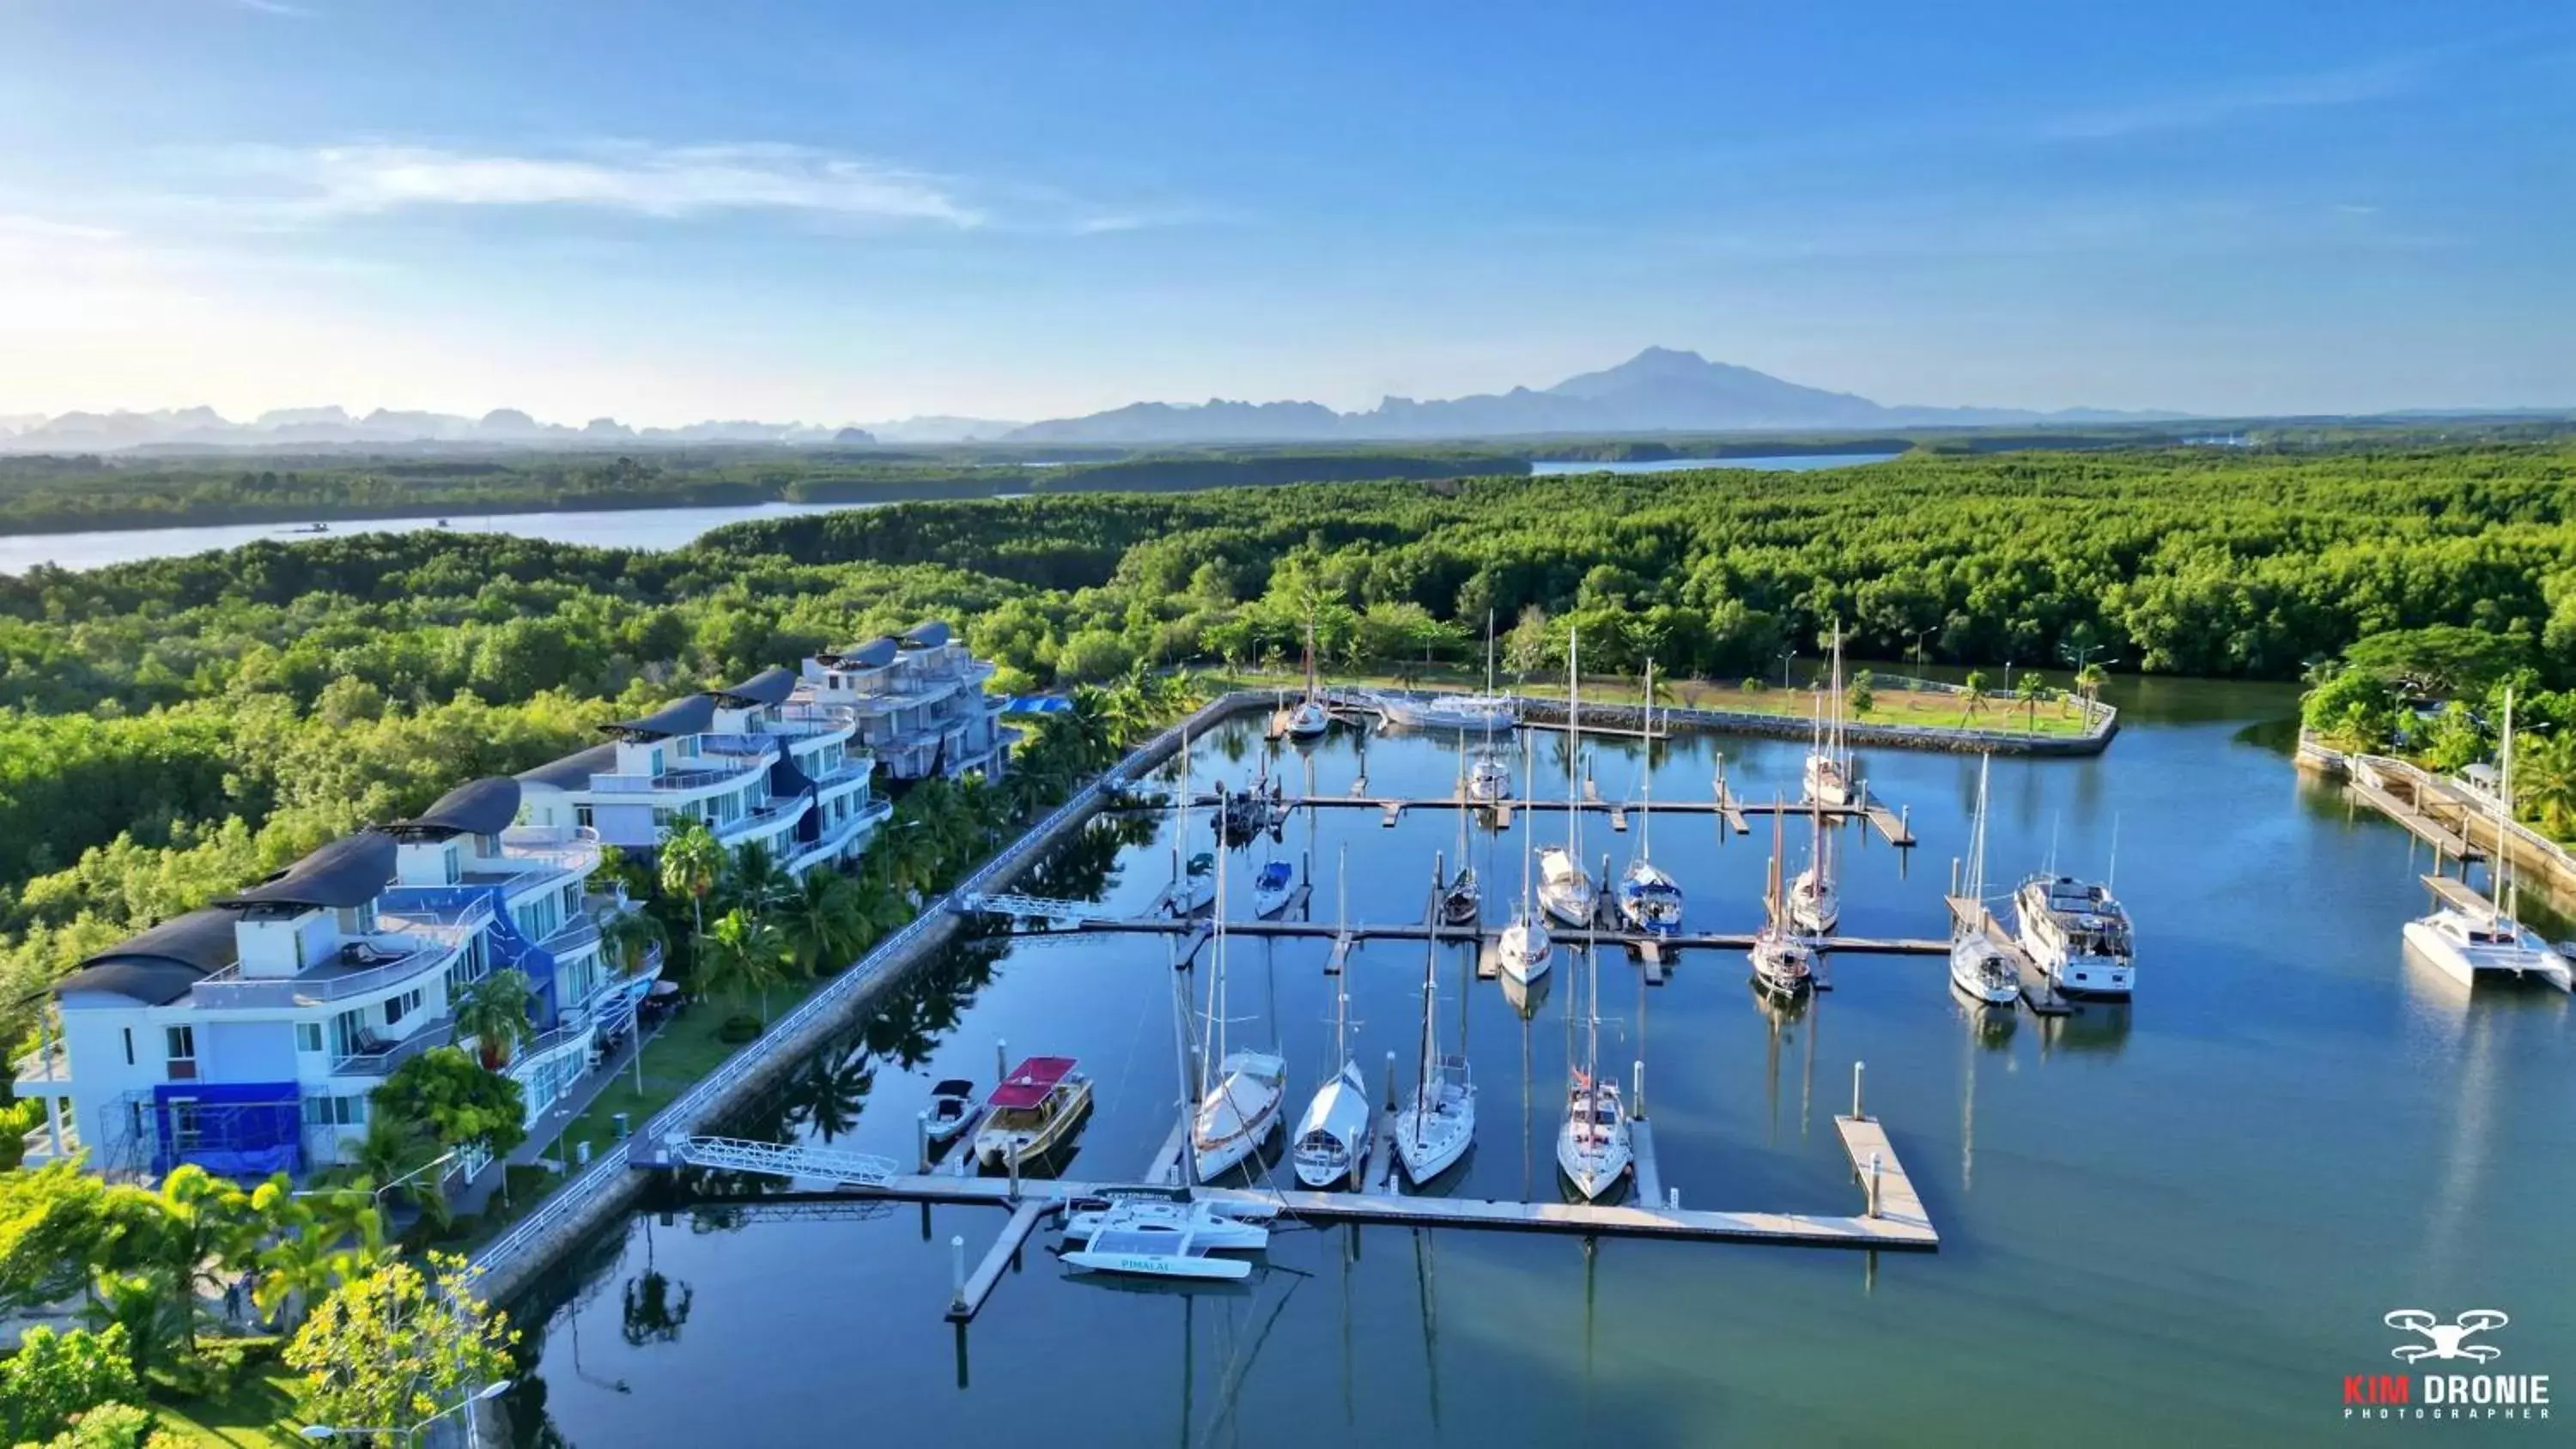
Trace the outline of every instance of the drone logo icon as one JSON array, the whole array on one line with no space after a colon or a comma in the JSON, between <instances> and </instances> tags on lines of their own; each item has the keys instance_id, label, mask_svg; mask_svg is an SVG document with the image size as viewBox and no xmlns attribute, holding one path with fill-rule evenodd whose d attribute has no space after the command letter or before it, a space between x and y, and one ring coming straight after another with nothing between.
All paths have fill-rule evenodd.
<instances>
[{"instance_id":1,"label":"drone logo icon","mask_svg":"<svg viewBox=\"0 0 2576 1449\"><path fill-rule=\"evenodd\" d=\"M2412 1364L2426 1359L2489 1362L2500 1356L2502 1349L2489 1344L2463 1342L2469 1337L2505 1326L2510 1320L2504 1312L2492 1309L2473 1309L2460 1314L2455 1322L2445 1323L2435 1314L2423 1309L2408 1308L2389 1311L2383 1319L2388 1326L2423 1336L2427 1343L2404 1343L2392 1350L2392 1357Z\"/></svg>"}]
</instances>

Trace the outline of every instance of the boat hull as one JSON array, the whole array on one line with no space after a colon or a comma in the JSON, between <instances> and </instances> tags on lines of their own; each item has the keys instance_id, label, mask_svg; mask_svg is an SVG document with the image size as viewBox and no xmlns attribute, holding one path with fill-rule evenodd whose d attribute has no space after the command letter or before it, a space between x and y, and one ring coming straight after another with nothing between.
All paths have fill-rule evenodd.
<instances>
[{"instance_id":1,"label":"boat hull","mask_svg":"<svg viewBox=\"0 0 2576 1449\"><path fill-rule=\"evenodd\" d=\"M1394 1126L1396 1155L1408 1180L1420 1188L1455 1166L1472 1144L1475 1126L1476 1092L1472 1083L1443 1083L1426 1114L1419 1093L1398 1113Z\"/></svg>"},{"instance_id":2,"label":"boat hull","mask_svg":"<svg viewBox=\"0 0 2576 1449\"><path fill-rule=\"evenodd\" d=\"M1273 919L1285 911L1293 894L1290 890L1269 892L1256 889L1254 893L1253 902L1256 919Z\"/></svg>"},{"instance_id":3,"label":"boat hull","mask_svg":"<svg viewBox=\"0 0 2576 1449\"><path fill-rule=\"evenodd\" d=\"M1092 1089L1088 1079L1069 1084L1069 1099L1040 1127L1030 1131L1002 1125L988 1108L985 1125L974 1138L974 1151L979 1166L1000 1169L1016 1163L1025 1166L1049 1153L1062 1143L1088 1114L1092 1104Z\"/></svg>"},{"instance_id":4,"label":"boat hull","mask_svg":"<svg viewBox=\"0 0 2576 1449\"><path fill-rule=\"evenodd\" d=\"M1812 935L1828 935L1839 925L1839 896L1830 883L1818 883L1812 871L1800 873L1789 893L1787 912L1793 925Z\"/></svg>"},{"instance_id":5,"label":"boat hull","mask_svg":"<svg viewBox=\"0 0 2576 1449\"><path fill-rule=\"evenodd\" d=\"M1244 1260L1173 1254L1092 1252L1087 1250L1063 1254L1063 1262L1080 1271L1167 1278L1239 1280L1249 1277L1253 1264Z\"/></svg>"},{"instance_id":6,"label":"boat hull","mask_svg":"<svg viewBox=\"0 0 2576 1449\"><path fill-rule=\"evenodd\" d=\"M1285 1079L1284 1059L1268 1054L1244 1052L1231 1054L1220 1064L1218 1082L1199 1106L1192 1123L1191 1148L1197 1181L1206 1182L1231 1170L1249 1158L1280 1126Z\"/></svg>"},{"instance_id":7,"label":"boat hull","mask_svg":"<svg viewBox=\"0 0 2576 1449\"><path fill-rule=\"evenodd\" d=\"M2549 951L2512 946L2493 948L2468 947L2453 939L2427 919L2408 921L2402 931L2406 944L2443 973L2464 984L2474 985L2477 980L2506 981L2535 975L2564 991L2571 988L2571 967L2566 958Z\"/></svg>"},{"instance_id":8,"label":"boat hull","mask_svg":"<svg viewBox=\"0 0 2576 1449\"><path fill-rule=\"evenodd\" d=\"M1525 985L1546 975L1552 963L1554 945L1541 929L1533 929L1532 923L1516 922L1501 934L1496 947L1497 967L1501 974L1511 980Z\"/></svg>"},{"instance_id":9,"label":"boat hull","mask_svg":"<svg viewBox=\"0 0 2576 1449\"><path fill-rule=\"evenodd\" d=\"M1615 1121L1595 1124L1593 1130L1586 1132L1580 1117L1588 1108L1589 1099L1579 1091L1569 1095L1568 1115L1560 1127L1557 1143L1557 1162L1562 1174L1586 1201L1597 1200L1615 1188L1633 1165L1633 1150L1628 1123L1617 1095L1605 1089L1600 1098Z\"/></svg>"},{"instance_id":10,"label":"boat hull","mask_svg":"<svg viewBox=\"0 0 2576 1449\"><path fill-rule=\"evenodd\" d=\"M1324 1189L1348 1183L1355 1185L1366 1163L1374 1128L1365 1081L1355 1062L1345 1062L1340 1072L1314 1094L1301 1117L1292 1138L1291 1165L1297 1180L1307 1188Z\"/></svg>"}]
</instances>

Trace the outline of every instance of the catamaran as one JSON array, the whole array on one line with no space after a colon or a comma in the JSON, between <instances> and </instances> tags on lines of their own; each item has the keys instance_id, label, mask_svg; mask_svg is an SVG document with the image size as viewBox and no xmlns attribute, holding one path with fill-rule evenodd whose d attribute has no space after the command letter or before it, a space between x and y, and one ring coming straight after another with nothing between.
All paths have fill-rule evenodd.
<instances>
[{"instance_id":1,"label":"catamaran","mask_svg":"<svg viewBox=\"0 0 2576 1449\"><path fill-rule=\"evenodd\" d=\"M1827 696L1820 703L1815 746L1805 760L1803 775L1806 798L1823 805L1840 807L1851 804L1856 793L1842 716L1843 702L1840 631L1838 622L1833 632Z\"/></svg>"},{"instance_id":2,"label":"catamaran","mask_svg":"<svg viewBox=\"0 0 2576 1449\"><path fill-rule=\"evenodd\" d=\"M1099 1272L1163 1278L1242 1279L1250 1275L1252 1264L1244 1259L1211 1257L1216 1250L1239 1247L1250 1232L1245 1224L1216 1215L1187 1214L1177 1219L1123 1203L1106 1211L1081 1249L1063 1253L1062 1260L1076 1272ZM1267 1246L1267 1228L1262 1226L1260 1245Z\"/></svg>"},{"instance_id":3,"label":"catamaran","mask_svg":"<svg viewBox=\"0 0 2576 1449\"><path fill-rule=\"evenodd\" d=\"M1949 968L1953 988L1986 1004L2009 1005L2018 999L2020 991L2019 973L2004 943L1990 933L1983 898L1985 886L1985 851L1988 815L1988 776L1990 757L1981 759L1963 902L1967 910L1956 913Z\"/></svg>"},{"instance_id":4,"label":"catamaran","mask_svg":"<svg viewBox=\"0 0 2576 1449\"><path fill-rule=\"evenodd\" d=\"M1787 921L1782 883L1782 855L1784 840L1781 813L1776 801L1773 813L1775 837L1769 863L1765 897L1765 923L1755 936L1748 953L1754 981L1765 991L1776 996L1795 996L1810 990L1814 984L1814 949Z\"/></svg>"},{"instance_id":5,"label":"catamaran","mask_svg":"<svg viewBox=\"0 0 2576 1449\"><path fill-rule=\"evenodd\" d=\"M2434 965L2460 982L2473 985L2479 977L2518 979L2535 975L2564 991L2571 988L2571 962L2517 919L2518 893L2511 862L2507 828L2513 797L2512 762L2513 731L2512 694L2505 696L2499 757L2500 781L2491 812L2495 835L2492 865L2494 897L2479 910L2469 908L2467 887L2428 876L2428 882L2447 887L2434 911L2403 926L2404 941Z\"/></svg>"},{"instance_id":6,"label":"catamaran","mask_svg":"<svg viewBox=\"0 0 2576 1449\"><path fill-rule=\"evenodd\" d=\"M1585 1041L1582 1061L1569 1070L1566 1113L1557 1141L1557 1160L1561 1170L1586 1200L1598 1199L1616 1185L1633 1163L1630 1126L1617 1082L1602 1079L1598 1053L1599 1017L1597 952L1588 946L1584 953L1587 993Z\"/></svg>"},{"instance_id":7,"label":"catamaran","mask_svg":"<svg viewBox=\"0 0 2576 1449\"><path fill-rule=\"evenodd\" d=\"M1325 1188L1344 1181L1357 1187L1368 1159L1375 1123L1364 1074L1348 1050L1348 996L1340 978L1335 976L1332 1059L1336 1069L1312 1097L1293 1132L1291 1152L1293 1170L1300 1183L1311 1188Z\"/></svg>"},{"instance_id":8,"label":"catamaran","mask_svg":"<svg viewBox=\"0 0 2576 1449\"><path fill-rule=\"evenodd\" d=\"M1088 1243L1103 1232L1195 1232L1200 1246L1210 1251L1258 1251L1266 1247L1277 1209L1269 1203L1126 1195L1073 1200L1061 1231L1066 1243Z\"/></svg>"},{"instance_id":9,"label":"catamaran","mask_svg":"<svg viewBox=\"0 0 2576 1449\"><path fill-rule=\"evenodd\" d=\"M1788 913L1792 923L1813 936L1830 935L1839 923L1839 898L1833 871L1832 842L1820 802L1810 801L1811 836L1809 862L1790 885Z\"/></svg>"},{"instance_id":10,"label":"catamaran","mask_svg":"<svg viewBox=\"0 0 2576 1449\"><path fill-rule=\"evenodd\" d=\"M1580 832L1581 804L1578 787L1581 755L1579 709L1578 639L1574 631L1569 630L1567 818L1567 845L1547 848L1539 853L1538 899L1547 912L1569 925L1589 929L1595 918L1599 890L1581 863Z\"/></svg>"},{"instance_id":11,"label":"catamaran","mask_svg":"<svg viewBox=\"0 0 2576 1449\"><path fill-rule=\"evenodd\" d=\"M1514 984L1524 987L1547 974L1552 960L1553 944L1542 914L1533 907L1529 851L1523 849L1519 853L1522 866L1521 890L1511 922L1501 932L1496 945L1497 966L1508 988ZM1525 769L1530 758L1525 744L1524 755Z\"/></svg>"},{"instance_id":12,"label":"catamaran","mask_svg":"<svg viewBox=\"0 0 2576 1449\"><path fill-rule=\"evenodd\" d=\"M1472 1141L1475 1126L1476 1091L1465 1055L1440 1053L1435 1013L1438 946L1427 942L1423 1000L1423 1026L1416 1091L1398 1114L1394 1126L1396 1154L1409 1180L1419 1188L1456 1164Z\"/></svg>"},{"instance_id":13,"label":"catamaran","mask_svg":"<svg viewBox=\"0 0 2576 1449\"><path fill-rule=\"evenodd\" d=\"M1650 852L1651 789L1653 758L1652 660L1645 666L1644 751L1641 765L1638 850L1613 891L1618 913L1636 930L1652 935L1671 936L1680 932L1685 897L1674 878L1652 863Z\"/></svg>"},{"instance_id":14,"label":"catamaran","mask_svg":"<svg viewBox=\"0 0 2576 1449\"><path fill-rule=\"evenodd\" d=\"M1317 673L1314 626L1310 619L1305 632L1304 664L1306 679L1305 696L1289 710L1286 725L1287 732L1294 737L1308 739L1319 737L1327 731L1331 722L1331 715L1320 685Z\"/></svg>"},{"instance_id":15,"label":"catamaran","mask_svg":"<svg viewBox=\"0 0 2576 1449\"><path fill-rule=\"evenodd\" d=\"M984 1122L973 1140L976 1159L981 1166L1003 1168L1015 1162L1024 1166L1047 1153L1066 1137L1092 1105L1092 1082L1071 1057L1028 1057L1010 1072L987 1098Z\"/></svg>"},{"instance_id":16,"label":"catamaran","mask_svg":"<svg viewBox=\"0 0 2576 1449\"><path fill-rule=\"evenodd\" d=\"M1206 1036L1208 1054L1214 1063L1215 1085L1204 1090L1193 1116L1190 1145L1196 1181L1206 1182L1243 1162L1279 1127L1286 1076L1285 1060L1277 1054L1250 1050L1226 1051L1226 957L1223 875L1219 875L1210 949L1212 961Z\"/></svg>"}]
</instances>

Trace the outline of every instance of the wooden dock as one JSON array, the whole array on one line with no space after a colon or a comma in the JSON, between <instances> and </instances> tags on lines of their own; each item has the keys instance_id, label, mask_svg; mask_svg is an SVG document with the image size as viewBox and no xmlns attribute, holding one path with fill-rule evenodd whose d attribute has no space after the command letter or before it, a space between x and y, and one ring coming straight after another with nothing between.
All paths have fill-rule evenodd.
<instances>
[{"instance_id":1,"label":"wooden dock","mask_svg":"<svg viewBox=\"0 0 2576 1449\"><path fill-rule=\"evenodd\" d=\"M1873 1117L1835 1116L1835 1126L1865 1194L1869 1191L1873 1160L1877 1161L1877 1222L1901 1225L1918 1230L1937 1244L1937 1237L1924 1207L1881 1124Z\"/></svg>"},{"instance_id":2,"label":"wooden dock","mask_svg":"<svg viewBox=\"0 0 2576 1449\"><path fill-rule=\"evenodd\" d=\"M1335 944L1326 969L1338 970L1357 954L1358 945L1375 940L1478 946L1480 978L1492 976L1491 949L1502 928L1488 925L1247 920L1227 922L1225 932L1232 939L1321 939ZM1670 966L1677 953L1688 950L1746 950L1753 944L1753 932L1702 932L1660 936L1610 929L1579 929L1553 925L1550 934L1558 944L1576 949L1592 946L1620 949L1639 959L1652 959L1658 970ZM1016 934L1044 936L1083 933L1160 934L1183 937L1179 957L1186 964L1210 938L1208 922L1159 916L1086 917L1067 925L1040 925L1018 929ZM1950 947L1946 940L1835 935L1811 938L1819 951L1857 955L1944 955Z\"/></svg>"},{"instance_id":3,"label":"wooden dock","mask_svg":"<svg viewBox=\"0 0 2576 1449\"><path fill-rule=\"evenodd\" d=\"M1637 1199L1640 1205L1652 1208L1666 1207L1667 1199L1660 1175L1660 1167L1650 1124L1643 1116L1632 1118L1630 1126Z\"/></svg>"},{"instance_id":4,"label":"wooden dock","mask_svg":"<svg viewBox=\"0 0 2576 1449\"><path fill-rule=\"evenodd\" d=\"M1061 1209L1061 1201L1030 1196L1019 1203L988 1253L957 1290L946 1313L950 1322L970 1322L1040 1222Z\"/></svg>"},{"instance_id":5,"label":"wooden dock","mask_svg":"<svg viewBox=\"0 0 2576 1449\"><path fill-rule=\"evenodd\" d=\"M2422 794L2409 786L2404 796L2367 777L2357 769L2348 779L2345 786L2353 794L2451 858L2467 861L2484 860L2486 852L2423 806Z\"/></svg>"},{"instance_id":6,"label":"wooden dock","mask_svg":"<svg viewBox=\"0 0 2576 1449\"><path fill-rule=\"evenodd\" d=\"M1749 833L1748 816L1778 813L1794 815L1818 814L1831 821L1858 820L1872 827L1890 844L1905 850L1917 845L1907 814L1873 802L1841 806L1815 806L1787 801L1749 802L1723 795L1712 801L1655 801L1651 807L1655 816L1715 816L1739 834ZM1354 809L1376 812L1383 826L1394 827L1407 811L1441 811L1457 809L1458 796L1395 797L1366 794L1356 784L1352 794L1288 797L1278 801L1278 809ZM1512 813L1578 810L1613 816L1614 822L1640 807L1634 802L1604 800L1596 797L1570 802L1563 799L1521 798L1493 806L1503 824ZM1216 792L1193 795L1192 808L1212 808L1226 797Z\"/></svg>"},{"instance_id":7,"label":"wooden dock","mask_svg":"<svg viewBox=\"0 0 2576 1449\"><path fill-rule=\"evenodd\" d=\"M2495 912L2495 905L2486 895L2463 881L2446 875L2429 874L2422 877L2423 882L2440 901L2474 918L2483 918Z\"/></svg>"},{"instance_id":8,"label":"wooden dock","mask_svg":"<svg viewBox=\"0 0 2576 1449\"><path fill-rule=\"evenodd\" d=\"M1397 1180L1399 1172L1396 1153L1397 1112L1391 1107L1379 1113L1377 1128L1372 1140L1371 1157L1364 1170L1361 1191L1371 1194L1388 1195L1398 1191Z\"/></svg>"}]
</instances>

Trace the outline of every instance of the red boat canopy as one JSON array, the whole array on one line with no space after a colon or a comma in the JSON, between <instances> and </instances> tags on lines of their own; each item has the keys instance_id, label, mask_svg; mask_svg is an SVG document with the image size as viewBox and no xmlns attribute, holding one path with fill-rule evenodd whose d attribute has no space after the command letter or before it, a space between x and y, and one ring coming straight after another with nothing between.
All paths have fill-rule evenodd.
<instances>
[{"instance_id":1,"label":"red boat canopy","mask_svg":"<svg viewBox=\"0 0 2576 1449\"><path fill-rule=\"evenodd\" d=\"M1077 1063L1075 1058L1042 1056L1029 1058L1020 1063L989 1097L988 1106L998 1109L1026 1109L1040 1106L1056 1086L1073 1071Z\"/></svg>"}]
</instances>

